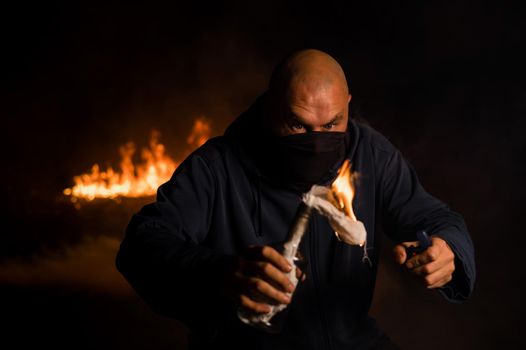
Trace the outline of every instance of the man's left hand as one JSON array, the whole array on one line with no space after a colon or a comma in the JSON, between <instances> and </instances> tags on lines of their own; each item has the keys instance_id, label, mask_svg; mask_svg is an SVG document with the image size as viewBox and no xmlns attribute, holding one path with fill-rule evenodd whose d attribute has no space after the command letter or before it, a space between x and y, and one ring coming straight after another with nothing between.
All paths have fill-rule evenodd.
<instances>
[{"instance_id":1,"label":"man's left hand","mask_svg":"<svg viewBox=\"0 0 526 350\"><path fill-rule=\"evenodd\" d=\"M395 246L394 251L396 261L400 264L404 264L409 269L410 273L417 277L429 289L442 287L452 280L452 276L455 269L454 260L455 256L452 250L444 240L435 236L431 236L432 245L423 252L414 256L407 260L407 256L405 247L418 246L418 242L404 242Z\"/></svg>"}]
</instances>

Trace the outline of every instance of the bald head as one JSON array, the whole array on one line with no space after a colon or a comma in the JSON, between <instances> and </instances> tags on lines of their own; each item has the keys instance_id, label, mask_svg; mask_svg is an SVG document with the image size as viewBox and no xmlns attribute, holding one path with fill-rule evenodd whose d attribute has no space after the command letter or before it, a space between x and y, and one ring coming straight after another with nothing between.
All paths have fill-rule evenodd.
<instances>
[{"instance_id":1,"label":"bald head","mask_svg":"<svg viewBox=\"0 0 526 350\"><path fill-rule=\"evenodd\" d=\"M313 49L307 49L295 53L288 57L276 67L271 78L269 90L280 94L285 93L292 93L298 88L303 89L307 87L314 92L316 89L339 88L348 93L348 89L346 79L343 70L337 61L329 55L321 51Z\"/></svg>"},{"instance_id":2,"label":"bald head","mask_svg":"<svg viewBox=\"0 0 526 350\"><path fill-rule=\"evenodd\" d=\"M310 49L300 51L293 54L276 67L271 78L269 89L272 122L276 133L283 135L313 131L345 131L348 119L348 104L350 96L344 72L336 60L322 51Z\"/></svg>"}]
</instances>

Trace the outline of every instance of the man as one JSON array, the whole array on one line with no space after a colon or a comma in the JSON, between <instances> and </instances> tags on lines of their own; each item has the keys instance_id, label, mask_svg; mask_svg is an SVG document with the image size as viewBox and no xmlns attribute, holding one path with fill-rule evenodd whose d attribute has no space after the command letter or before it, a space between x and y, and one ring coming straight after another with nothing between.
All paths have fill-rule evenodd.
<instances>
[{"instance_id":1,"label":"man","mask_svg":"<svg viewBox=\"0 0 526 350\"><path fill-rule=\"evenodd\" d=\"M179 319L190 328L190 347L198 349L249 347L253 349L391 349L396 347L376 326L374 320L367 315L374 289L382 231L397 243L394 258L430 289L436 289L452 302L465 301L472 292L475 275L473 246L462 218L443 203L425 192L412 169L392 144L376 132L349 119L348 105L351 99L344 73L338 63L327 54L316 50L304 50L291 55L275 69L267 91L219 137L212 139L187 158L178 168L170 181L159 188L156 202L146 206L132 218L117 258L117 267L146 302L157 312ZM275 247L285 240L303 193L314 184L330 185L345 159L349 159L359 179L354 200L354 211L367 230L367 251L372 264L362 263L363 247L347 245L337 239L326 218L316 214L312 216L301 249L306 260L305 279L294 289L285 274L292 268ZM269 312L269 305L288 304L286 318L281 332L272 334L242 323L237 316L238 307L256 313ZM425 230L431 234L432 245L420 254L407 259L405 247L415 245L418 230Z\"/></svg>"}]
</instances>

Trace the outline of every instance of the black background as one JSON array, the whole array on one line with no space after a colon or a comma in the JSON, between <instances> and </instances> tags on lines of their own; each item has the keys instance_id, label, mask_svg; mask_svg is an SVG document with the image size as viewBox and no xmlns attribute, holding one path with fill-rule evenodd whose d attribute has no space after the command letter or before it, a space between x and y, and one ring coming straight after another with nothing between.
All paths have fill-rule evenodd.
<instances>
[{"instance_id":1,"label":"black background","mask_svg":"<svg viewBox=\"0 0 526 350\"><path fill-rule=\"evenodd\" d=\"M103 1L27 4L5 7L1 10L2 80L2 140L0 264L0 314L4 324L2 342L15 341L20 345L47 344L58 347L156 349L185 349L184 326L153 314L124 284L98 280L87 272L104 271L110 278L120 278L114 270L112 256L129 216L149 200L97 201L76 209L61 194L73 176L86 171L95 163L116 164L118 147L130 139L145 145L152 127L161 130L168 151L177 156L196 117L205 116L212 121L213 135L217 135L265 89L272 67L285 55L297 49L311 47L325 50L339 60L346 71L353 96L352 110L389 138L415 167L425 188L464 215L475 244L478 279L472 300L462 305L448 304L435 293L423 289L391 263L387 250L380 271L372 312L389 335L405 349L491 349L524 344L520 326L524 310L523 215L526 93L524 64L525 14L514 3L459 0L452 2L395 1L385 4L378 2L325 1L312 4L298 1L236 2L184 2L131 4ZM95 255L102 266L92 265L93 258L77 269L75 263L88 242L108 242L107 257ZM49 257L72 267L62 280L54 277L61 268L49 263Z\"/></svg>"}]
</instances>

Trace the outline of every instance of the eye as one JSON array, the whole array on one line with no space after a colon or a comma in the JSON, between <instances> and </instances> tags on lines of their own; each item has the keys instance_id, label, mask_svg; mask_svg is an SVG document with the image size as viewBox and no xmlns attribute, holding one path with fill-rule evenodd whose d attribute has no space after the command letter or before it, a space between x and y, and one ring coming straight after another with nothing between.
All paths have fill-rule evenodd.
<instances>
[{"instance_id":1,"label":"eye","mask_svg":"<svg viewBox=\"0 0 526 350\"><path fill-rule=\"evenodd\" d=\"M296 131L300 131L304 130L305 127L301 124L292 124L291 127L292 130Z\"/></svg>"},{"instance_id":2,"label":"eye","mask_svg":"<svg viewBox=\"0 0 526 350\"><path fill-rule=\"evenodd\" d=\"M334 128L337 124L337 122L333 121L325 125L324 126L325 129L330 129Z\"/></svg>"}]
</instances>

